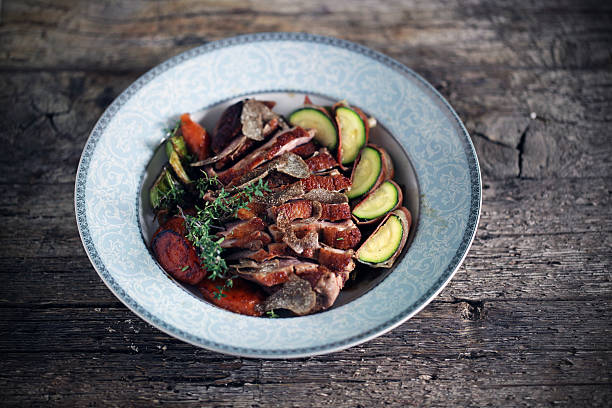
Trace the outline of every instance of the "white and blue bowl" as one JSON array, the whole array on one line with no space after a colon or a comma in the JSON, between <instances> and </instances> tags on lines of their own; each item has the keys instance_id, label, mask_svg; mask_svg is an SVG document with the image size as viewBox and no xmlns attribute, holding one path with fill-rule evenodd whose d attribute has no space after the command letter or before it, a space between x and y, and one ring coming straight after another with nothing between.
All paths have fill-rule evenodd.
<instances>
[{"instance_id":1,"label":"white and blue bowl","mask_svg":"<svg viewBox=\"0 0 612 408\"><path fill-rule=\"evenodd\" d=\"M104 282L121 301L143 319L168 334L198 346L223 353L260 358L292 358L328 353L350 347L385 333L410 318L432 300L450 280L465 257L475 234L481 208L481 180L477 158L468 134L456 113L437 91L422 78L400 63L368 48L343 40L300 33L264 33L236 37L206 44L172 58L149 71L123 92L104 113L94 128L85 146L78 169L75 188L75 206L79 232L89 258ZM155 228L149 204L141 193L142 187L147 190L160 165L149 165L165 129L184 112L190 112L210 130L222 109L233 101L249 96L278 101L277 112L287 113L301 104L305 94L322 103L345 99L376 118L380 125L373 130L371 140L389 150L396 167L395 180L405 187L405 204L414 215L409 244L393 269L366 273L361 282L344 291L332 309L309 316L278 319L257 318L235 314L205 302L197 294L168 277L149 253L147 242Z\"/></svg>"}]
</instances>

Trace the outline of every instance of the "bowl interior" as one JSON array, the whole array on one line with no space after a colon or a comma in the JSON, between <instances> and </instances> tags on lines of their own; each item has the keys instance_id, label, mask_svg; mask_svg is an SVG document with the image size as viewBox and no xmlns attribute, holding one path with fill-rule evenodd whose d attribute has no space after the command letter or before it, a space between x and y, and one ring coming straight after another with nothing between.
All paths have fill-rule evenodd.
<instances>
[{"instance_id":1,"label":"bowl interior","mask_svg":"<svg viewBox=\"0 0 612 408\"><path fill-rule=\"evenodd\" d=\"M412 217L412 223L407 243L402 254L395 264L399 264L414 238L419 217L419 208L420 196L418 182L413 166L406 152L393 136L388 131L380 120L375 128L371 129L369 142L385 148L391 156L395 170L394 180L398 183L403 190L404 197L403 205L410 210ZM226 108L239 100L251 97L260 100L268 100L277 102L274 111L285 116L303 104L305 93L292 93L261 93L237 97L216 105L192 113L192 118L202 124L208 131L212 131L219 117ZM148 249L153 234L158 226L149 199L149 191L162 167L167 161L164 148L158 148L152 154L152 158L145 170L142 179L139 203L139 218L142 236ZM373 268L357 263L355 280L349 280L331 309L344 305L361 296L376 286L392 272L393 268ZM308 94L314 104L326 106L331 105L337 101L321 95ZM168 276L188 292L204 301L200 293L192 286L181 283ZM369 228L362 228L364 238L375 228L375 224ZM179 119L169 117L167 123L169 128ZM359 101L348 101L358 106ZM160 128L160 141L164 132Z\"/></svg>"}]
</instances>

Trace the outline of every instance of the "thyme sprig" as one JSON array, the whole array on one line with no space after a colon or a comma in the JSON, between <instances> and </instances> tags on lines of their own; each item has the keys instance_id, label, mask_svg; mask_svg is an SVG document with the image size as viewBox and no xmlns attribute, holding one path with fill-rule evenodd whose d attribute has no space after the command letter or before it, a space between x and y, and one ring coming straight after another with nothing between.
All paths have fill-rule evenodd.
<instances>
[{"instance_id":1,"label":"thyme sprig","mask_svg":"<svg viewBox=\"0 0 612 408\"><path fill-rule=\"evenodd\" d=\"M174 180L169 183L169 189L166 191L159 189L161 193L159 200L159 208L163 208L169 210L171 210L183 202L186 196L186 192L182 185Z\"/></svg>"},{"instance_id":2,"label":"thyme sprig","mask_svg":"<svg viewBox=\"0 0 612 408\"><path fill-rule=\"evenodd\" d=\"M233 287L233 277L227 276L228 267L222 256L222 249L221 244L225 238L216 236L211 232L211 228L220 228L214 223L234 216L239 209L246 208L251 201L257 196L262 196L270 190L266 182L260 180L247 186L240 190L231 193L224 189L216 177L210 177L206 175L196 183L196 187L202 199L214 187L221 187L214 191L214 199L204 201L201 207L196 207L196 215L190 215L182 213L187 231L186 237L195 247L203 265L209 273L208 278L212 280L219 278L227 280L224 285L218 287L215 296L218 300L225 296L224 290Z\"/></svg>"}]
</instances>

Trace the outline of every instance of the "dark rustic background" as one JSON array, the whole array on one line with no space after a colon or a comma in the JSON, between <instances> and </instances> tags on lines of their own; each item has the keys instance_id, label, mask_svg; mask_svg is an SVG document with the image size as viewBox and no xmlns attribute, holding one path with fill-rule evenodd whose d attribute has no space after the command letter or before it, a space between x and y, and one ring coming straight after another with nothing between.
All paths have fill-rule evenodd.
<instances>
[{"instance_id":1,"label":"dark rustic background","mask_svg":"<svg viewBox=\"0 0 612 408\"><path fill-rule=\"evenodd\" d=\"M1 2L0 18L0 226L0 405L120 406L191 403L220 406L364 406L395 405L476 406L609 406L612 395L612 205L612 3L603 1L348 1L243 1L199 2L25 0ZM466 123L478 152L483 174L483 209L478 234L464 265L441 295L414 318L384 336L340 353L294 361L273 361L231 357L199 349L163 334L128 311L101 282L81 247L73 212L73 185L80 152L96 120L115 97L142 73L175 54L210 41L238 34L265 31L304 31L352 40L392 56L423 75L449 100Z\"/></svg>"}]
</instances>

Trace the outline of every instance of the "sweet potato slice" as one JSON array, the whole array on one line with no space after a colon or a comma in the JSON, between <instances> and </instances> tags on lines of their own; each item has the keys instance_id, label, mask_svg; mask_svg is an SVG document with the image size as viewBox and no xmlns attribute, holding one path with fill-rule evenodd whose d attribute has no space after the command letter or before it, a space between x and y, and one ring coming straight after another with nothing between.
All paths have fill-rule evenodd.
<instances>
[{"instance_id":1,"label":"sweet potato slice","mask_svg":"<svg viewBox=\"0 0 612 408\"><path fill-rule=\"evenodd\" d=\"M211 142L210 137L204 128L197 123L192 121L189 114L187 112L181 116L181 132L190 153L196 156L198 161L206 159L210 153L210 146Z\"/></svg>"},{"instance_id":2,"label":"sweet potato slice","mask_svg":"<svg viewBox=\"0 0 612 408\"><path fill-rule=\"evenodd\" d=\"M224 309L237 313L252 316L261 316L263 312L256 307L265 300L265 293L255 285L241 278L234 278L232 288L224 287L222 293L226 296L214 296L219 292L219 288L223 287L226 282L222 279L213 280L207 279L202 280L198 286L198 288L206 300Z\"/></svg>"},{"instance_id":3,"label":"sweet potato slice","mask_svg":"<svg viewBox=\"0 0 612 408\"><path fill-rule=\"evenodd\" d=\"M199 259L193 246L187 241L185 237L178 233L168 229L164 229L156 235L152 242L152 249L159 263L165 271L178 280L182 282L195 285L204 278L206 271L200 266Z\"/></svg>"}]
</instances>

